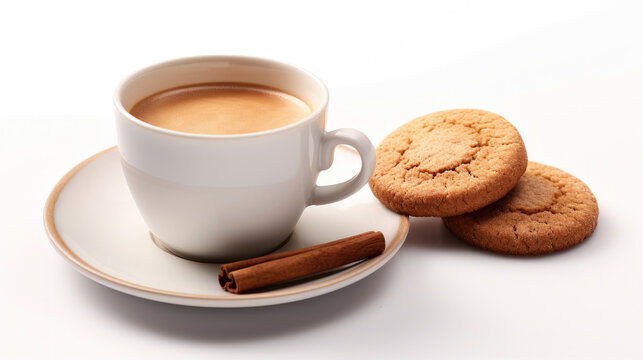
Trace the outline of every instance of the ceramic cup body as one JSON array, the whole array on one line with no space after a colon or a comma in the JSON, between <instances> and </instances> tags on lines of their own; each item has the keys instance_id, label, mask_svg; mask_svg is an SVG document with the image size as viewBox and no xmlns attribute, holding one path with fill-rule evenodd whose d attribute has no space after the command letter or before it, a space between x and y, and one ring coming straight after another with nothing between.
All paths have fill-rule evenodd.
<instances>
[{"instance_id":1,"label":"ceramic cup body","mask_svg":"<svg viewBox=\"0 0 643 360\"><path fill-rule=\"evenodd\" d=\"M144 220L157 241L173 253L189 258L208 261L227 261L261 255L274 249L286 240L306 207L340 200L355 192L367 182L374 168L374 149L367 137L354 129L341 129L330 132L325 131L328 95L325 85L312 74L293 66L265 59L230 56L208 56L175 60L146 68L125 79L116 91L114 99L118 144L125 176L131 193ZM264 132L233 135L204 135L183 133L152 126L133 117L128 110L141 99L160 91L174 87L209 82L244 82L274 87L295 95L313 107L313 113L299 122ZM331 166L333 149L340 144L347 144L358 150L362 160L362 167L353 178L343 183L327 186L316 186L318 173Z\"/></svg>"}]
</instances>

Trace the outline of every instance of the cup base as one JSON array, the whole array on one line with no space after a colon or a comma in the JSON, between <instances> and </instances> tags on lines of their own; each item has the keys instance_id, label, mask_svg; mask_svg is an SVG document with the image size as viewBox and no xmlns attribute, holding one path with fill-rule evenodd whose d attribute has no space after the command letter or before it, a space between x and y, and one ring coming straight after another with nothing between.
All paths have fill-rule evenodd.
<instances>
[{"instance_id":1,"label":"cup base","mask_svg":"<svg viewBox=\"0 0 643 360\"><path fill-rule=\"evenodd\" d=\"M150 237L153 243L162 250L170 254L187 260L206 263L217 263L221 264L244 259L245 258L222 258L202 256L192 255L183 253L174 249L163 242L150 231ZM252 257L266 255L275 251L282 247L290 240L292 233L287 236L285 240L280 243L274 248L264 254L260 254Z\"/></svg>"}]
</instances>

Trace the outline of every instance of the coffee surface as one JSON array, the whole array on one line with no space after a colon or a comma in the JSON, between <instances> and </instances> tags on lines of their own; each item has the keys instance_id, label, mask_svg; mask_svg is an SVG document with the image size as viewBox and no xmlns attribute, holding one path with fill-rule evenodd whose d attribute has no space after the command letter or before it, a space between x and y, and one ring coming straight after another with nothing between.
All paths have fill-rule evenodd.
<instances>
[{"instance_id":1,"label":"coffee surface","mask_svg":"<svg viewBox=\"0 0 643 360\"><path fill-rule=\"evenodd\" d=\"M165 90L145 98L134 105L129 112L138 119L155 126L181 132L201 134L238 134L260 132L285 126L298 121L312 113L312 108L301 99L277 89L247 83L207 83L187 86Z\"/></svg>"}]
</instances>

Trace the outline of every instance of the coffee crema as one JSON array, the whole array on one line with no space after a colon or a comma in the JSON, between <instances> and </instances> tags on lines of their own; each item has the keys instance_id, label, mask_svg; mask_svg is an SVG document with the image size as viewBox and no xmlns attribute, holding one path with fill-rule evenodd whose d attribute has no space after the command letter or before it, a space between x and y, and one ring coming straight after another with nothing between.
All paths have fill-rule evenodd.
<instances>
[{"instance_id":1,"label":"coffee crema","mask_svg":"<svg viewBox=\"0 0 643 360\"><path fill-rule=\"evenodd\" d=\"M304 101L279 89L248 83L205 83L184 86L165 90L142 99L128 111L131 115L149 124L174 131L199 134L222 135L239 134L259 132L282 127L297 122L312 113L312 108Z\"/></svg>"}]
</instances>

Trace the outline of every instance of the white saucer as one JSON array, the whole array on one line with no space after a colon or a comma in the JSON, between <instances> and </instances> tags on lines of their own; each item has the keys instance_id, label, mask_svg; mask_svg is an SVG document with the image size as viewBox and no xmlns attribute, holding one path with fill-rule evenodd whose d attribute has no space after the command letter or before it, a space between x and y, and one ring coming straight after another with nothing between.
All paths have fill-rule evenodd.
<instances>
[{"instance_id":1,"label":"white saucer","mask_svg":"<svg viewBox=\"0 0 643 360\"><path fill-rule=\"evenodd\" d=\"M129 294L153 300L176 304L209 307L244 307L270 305L295 301L317 296L342 288L359 280L374 272L392 258L405 240L409 225L408 217L393 213L380 204L373 196L367 186L349 198L330 205L307 207L287 244L277 251L290 250L333 240L371 230L382 231L386 240L386 250L381 255L310 281L257 293L236 295L225 292L221 289L217 280L219 265L190 261L167 253L153 243L129 193L122 172L118 150L114 146L89 158L69 171L57 184L47 200L44 217L46 231L52 243L62 256L84 275L101 284ZM359 157L348 148L337 147L334 164L331 169L320 174L319 184L328 184L346 180L359 169Z\"/></svg>"}]
</instances>

